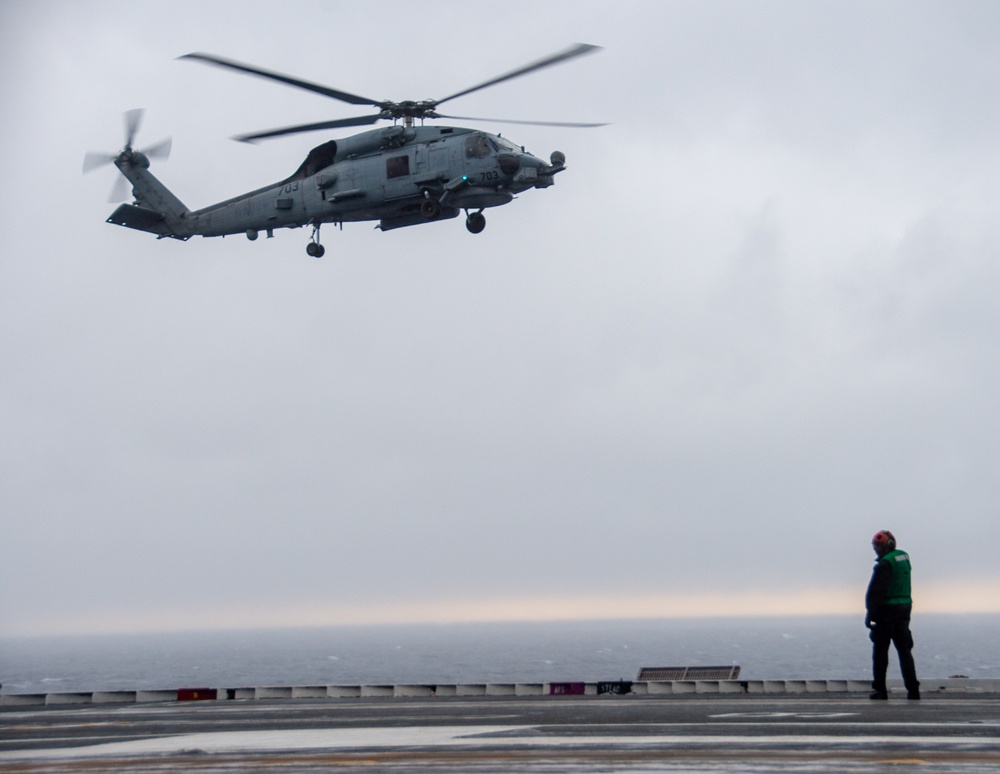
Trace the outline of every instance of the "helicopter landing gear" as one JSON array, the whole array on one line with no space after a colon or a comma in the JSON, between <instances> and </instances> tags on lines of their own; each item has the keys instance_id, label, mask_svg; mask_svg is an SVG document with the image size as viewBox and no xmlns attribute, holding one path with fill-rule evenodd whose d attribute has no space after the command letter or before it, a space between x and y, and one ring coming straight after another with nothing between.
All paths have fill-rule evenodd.
<instances>
[{"instance_id":1,"label":"helicopter landing gear","mask_svg":"<svg viewBox=\"0 0 1000 774\"><path fill-rule=\"evenodd\" d=\"M325 249L319 241L320 224L316 223L313 227L313 231L310 243L307 246L306 251L309 256L317 258L321 258L325 253Z\"/></svg>"},{"instance_id":2,"label":"helicopter landing gear","mask_svg":"<svg viewBox=\"0 0 1000 774\"><path fill-rule=\"evenodd\" d=\"M483 215L481 211L473 213L467 213L466 223L466 227L470 233L477 234L482 232L486 225L486 220L484 215Z\"/></svg>"},{"instance_id":3,"label":"helicopter landing gear","mask_svg":"<svg viewBox=\"0 0 1000 774\"><path fill-rule=\"evenodd\" d=\"M441 210L441 206L439 201L430 197L429 193L425 191L425 198L421 203L420 207L421 215L427 220L433 220L439 217Z\"/></svg>"}]
</instances>

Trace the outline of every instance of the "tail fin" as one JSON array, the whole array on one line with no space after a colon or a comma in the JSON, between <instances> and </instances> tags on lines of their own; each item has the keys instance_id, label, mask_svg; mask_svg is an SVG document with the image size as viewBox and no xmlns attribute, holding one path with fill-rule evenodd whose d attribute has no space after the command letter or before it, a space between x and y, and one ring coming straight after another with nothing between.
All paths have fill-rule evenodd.
<instances>
[{"instance_id":1,"label":"tail fin","mask_svg":"<svg viewBox=\"0 0 1000 774\"><path fill-rule=\"evenodd\" d=\"M110 223L156 234L160 237L168 237L186 240L193 235L192 224L186 221L191 211L149 171L149 159L142 153L133 151L129 153L122 153L113 163L132 184L135 204L121 204L108 219Z\"/></svg>"}]
</instances>

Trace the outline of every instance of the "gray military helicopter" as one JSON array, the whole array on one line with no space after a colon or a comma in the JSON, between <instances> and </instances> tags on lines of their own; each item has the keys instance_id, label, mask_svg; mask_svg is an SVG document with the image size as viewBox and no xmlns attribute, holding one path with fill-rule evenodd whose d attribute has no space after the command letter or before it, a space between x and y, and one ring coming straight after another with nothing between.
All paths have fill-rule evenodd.
<instances>
[{"instance_id":1,"label":"gray military helicopter","mask_svg":"<svg viewBox=\"0 0 1000 774\"><path fill-rule=\"evenodd\" d=\"M556 174L565 170L565 154L554 150L547 163L500 135L463 127L422 125L426 119L449 119L567 127L596 127L604 124L502 120L441 115L436 109L445 102L500 83L599 50L598 46L579 44L439 100L393 102L374 100L204 53L194 53L179 57L269 79L351 104L376 106L378 113L246 134L233 139L249 142L311 131L369 125L381 120L392 120L393 125L326 142L314 148L290 178L192 212L149 171L150 158L169 154L169 139L143 151L132 148L142 117L141 109L125 113L126 144L117 154L87 153L83 171L113 163L132 186L133 203L121 204L108 219L109 223L181 240L199 235L209 237L244 233L252 242L263 232L270 238L276 228L313 227L306 253L319 258L326 252L320 241L321 224L376 220L381 231L453 218L465 211L467 229L475 234L485 229L484 209L504 205L526 190L552 186Z\"/></svg>"}]
</instances>

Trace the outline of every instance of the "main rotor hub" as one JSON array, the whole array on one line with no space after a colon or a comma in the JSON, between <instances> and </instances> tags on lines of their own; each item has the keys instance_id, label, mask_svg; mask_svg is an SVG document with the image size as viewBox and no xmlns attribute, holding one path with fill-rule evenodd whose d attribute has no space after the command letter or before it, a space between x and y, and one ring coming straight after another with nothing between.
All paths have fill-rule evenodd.
<instances>
[{"instance_id":1,"label":"main rotor hub","mask_svg":"<svg viewBox=\"0 0 1000 774\"><path fill-rule=\"evenodd\" d=\"M417 118L421 119L438 117L434 111L437 102L433 100L415 101L408 100L400 102L387 101L380 104L381 112L381 117L389 120L412 119Z\"/></svg>"}]
</instances>

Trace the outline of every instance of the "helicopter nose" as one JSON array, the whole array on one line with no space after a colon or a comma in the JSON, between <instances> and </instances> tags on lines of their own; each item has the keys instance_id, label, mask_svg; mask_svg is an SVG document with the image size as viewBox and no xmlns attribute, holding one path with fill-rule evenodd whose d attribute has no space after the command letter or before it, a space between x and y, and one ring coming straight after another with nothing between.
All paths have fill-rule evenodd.
<instances>
[{"instance_id":1,"label":"helicopter nose","mask_svg":"<svg viewBox=\"0 0 1000 774\"><path fill-rule=\"evenodd\" d=\"M511 176L517 173L521 166L521 159L518 155L512 154L500 154L497 159L501 172L506 175Z\"/></svg>"}]
</instances>

